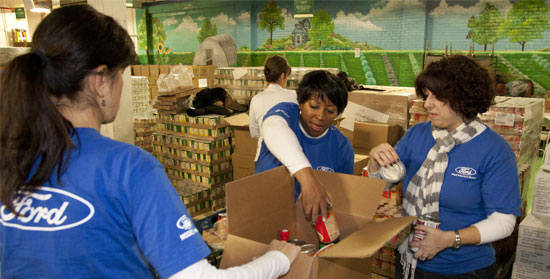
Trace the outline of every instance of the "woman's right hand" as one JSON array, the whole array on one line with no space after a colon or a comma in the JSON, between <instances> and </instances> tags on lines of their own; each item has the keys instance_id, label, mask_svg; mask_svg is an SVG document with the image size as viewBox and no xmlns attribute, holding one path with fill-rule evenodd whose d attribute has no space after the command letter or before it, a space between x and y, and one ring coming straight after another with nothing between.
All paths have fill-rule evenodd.
<instances>
[{"instance_id":1,"label":"woman's right hand","mask_svg":"<svg viewBox=\"0 0 550 279\"><path fill-rule=\"evenodd\" d=\"M286 242L277 240L272 240L272 241L269 246L268 250L276 250L282 252L288 259L290 263L291 265L295 259L299 253L300 253L301 249L300 247L291 243Z\"/></svg>"},{"instance_id":2,"label":"woman's right hand","mask_svg":"<svg viewBox=\"0 0 550 279\"><path fill-rule=\"evenodd\" d=\"M304 168L295 173L294 175L299 182L301 187L301 194L303 207L306 218L311 220L314 224L317 221L319 212L324 219L327 215L328 201L328 196L326 190L317 178L313 172L312 167L307 167L309 168Z\"/></svg>"},{"instance_id":3,"label":"woman's right hand","mask_svg":"<svg viewBox=\"0 0 550 279\"><path fill-rule=\"evenodd\" d=\"M373 148L369 153L369 172L376 173L380 168L384 166L389 165L399 160L399 156L391 145L387 143L383 143Z\"/></svg>"}]
</instances>

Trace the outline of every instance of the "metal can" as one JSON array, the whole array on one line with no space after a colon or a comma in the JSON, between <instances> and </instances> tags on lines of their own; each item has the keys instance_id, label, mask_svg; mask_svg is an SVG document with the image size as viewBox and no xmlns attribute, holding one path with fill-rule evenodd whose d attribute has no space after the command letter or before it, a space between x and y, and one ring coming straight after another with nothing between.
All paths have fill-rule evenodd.
<instances>
[{"instance_id":1,"label":"metal can","mask_svg":"<svg viewBox=\"0 0 550 279\"><path fill-rule=\"evenodd\" d=\"M421 225L437 229L441 228L440 227L440 220L431 216L425 216L417 219L415 224L417 225ZM422 230L415 229L413 233L412 242L419 241L423 240L426 234L426 232ZM411 247L411 250L414 252L418 251L419 247Z\"/></svg>"},{"instance_id":2,"label":"metal can","mask_svg":"<svg viewBox=\"0 0 550 279\"><path fill-rule=\"evenodd\" d=\"M404 164L400 161L397 161L389 165L383 166L380 170L380 172L381 178L387 181L392 183L396 183L400 181L404 176L406 172L406 168Z\"/></svg>"},{"instance_id":3,"label":"metal can","mask_svg":"<svg viewBox=\"0 0 550 279\"><path fill-rule=\"evenodd\" d=\"M317 250L315 245L311 244L305 244L299 247L301 247L301 253L313 256L315 254Z\"/></svg>"},{"instance_id":4,"label":"metal can","mask_svg":"<svg viewBox=\"0 0 550 279\"><path fill-rule=\"evenodd\" d=\"M306 242L300 239L290 239L292 240L288 240L288 242L293 244L297 246L301 246L305 244L306 244Z\"/></svg>"},{"instance_id":5,"label":"metal can","mask_svg":"<svg viewBox=\"0 0 550 279\"><path fill-rule=\"evenodd\" d=\"M330 204L329 203L327 210L327 216L325 221L322 220L322 216L319 215L315 224L315 229L317 233L318 237L320 241L320 247L326 246L331 243L335 243L339 241L340 236L340 232L334 216L334 213Z\"/></svg>"}]
</instances>

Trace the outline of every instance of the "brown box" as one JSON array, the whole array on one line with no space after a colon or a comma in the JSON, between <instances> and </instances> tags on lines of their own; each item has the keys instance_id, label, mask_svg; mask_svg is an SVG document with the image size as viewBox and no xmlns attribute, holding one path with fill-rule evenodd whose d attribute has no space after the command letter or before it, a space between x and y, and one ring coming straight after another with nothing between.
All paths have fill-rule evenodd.
<instances>
[{"instance_id":1,"label":"brown box","mask_svg":"<svg viewBox=\"0 0 550 279\"><path fill-rule=\"evenodd\" d=\"M140 65L131 65L132 73L133 76L142 76L141 74L141 70Z\"/></svg>"},{"instance_id":2,"label":"brown box","mask_svg":"<svg viewBox=\"0 0 550 279\"><path fill-rule=\"evenodd\" d=\"M249 118L246 113L242 113L237 115L225 118L225 122L230 126L234 128L234 133L235 153L242 155L256 156L256 152L258 143L258 139L252 138L248 127L249 123Z\"/></svg>"},{"instance_id":3,"label":"brown box","mask_svg":"<svg viewBox=\"0 0 550 279\"><path fill-rule=\"evenodd\" d=\"M356 175L362 175L362 171L364 167L366 167L369 161L369 156L367 155L355 154L354 159L354 170L353 174Z\"/></svg>"},{"instance_id":4,"label":"brown box","mask_svg":"<svg viewBox=\"0 0 550 279\"><path fill-rule=\"evenodd\" d=\"M323 183L332 196L333 208L341 234L341 240L332 247L316 257L299 254L284 278L371 278L371 259L367 260L403 229L414 221L415 217L390 218L382 221L372 220L386 183L382 180L344 174L319 171L315 170L315 174ZM289 229L291 239L298 238L310 243L318 243L318 239L310 221L305 219L301 201L294 202L295 182L285 167L283 166L226 184L226 195L229 231L220 268L226 268L246 263L266 252L270 241L277 238L281 228Z\"/></svg>"},{"instance_id":5,"label":"brown box","mask_svg":"<svg viewBox=\"0 0 550 279\"><path fill-rule=\"evenodd\" d=\"M388 116L386 123L399 125L402 129L401 134L404 134L408 127L408 118L410 103L410 101L417 98L413 87L402 87L380 86L369 86L370 90L359 90L350 92L348 100L352 102Z\"/></svg>"},{"instance_id":6,"label":"brown box","mask_svg":"<svg viewBox=\"0 0 550 279\"><path fill-rule=\"evenodd\" d=\"M254 174L255 168L254 155L243 155L236 153L232 154L233 175L233 179L235 180L252 175Z\"/></svg>"},{"instance_id":7,"label":"brown box","mask_svg":"<svg viewBox=\"0 0 550 279\"><path fill-rule=\"evenodd\" d=\"M151 77L158 78L159 74L159 65L149 65L149 76Z\"/></svg>"},{"instance_id":8,"label":"brown box","mask_svg":"<svg viewBox=\"0 0 550 279\"><path fill-rule=\"evenodd\" d=\"M143 76L147 76L148 78L149 74L149 65L139 65L138 68L139 66L139 71L142 77Z\"/></svg>"},{"instance_id":9,"label":"brown box","mask_svg":"<svg viewBox=\"0 0 550 279\"><path fill-rule=\"evenodd\" d=\"M388 143L393 146L396 144L400 137L400 127L397 125L380 124L376 123L359 122L355 122L353 134L353 138L352 145L356 154L368 155L371 149L376 146L383 143Z\"/></svg>"},{"instance_id":10,"label":"brown box","mask_svg":"<svg viewBox=\"0 0 550 279\"><path fill-rule=\"evenodd\" d=\"M159 65L159 74L169 74L171 69L172 65Z\"/></svg>"}]
</instances>

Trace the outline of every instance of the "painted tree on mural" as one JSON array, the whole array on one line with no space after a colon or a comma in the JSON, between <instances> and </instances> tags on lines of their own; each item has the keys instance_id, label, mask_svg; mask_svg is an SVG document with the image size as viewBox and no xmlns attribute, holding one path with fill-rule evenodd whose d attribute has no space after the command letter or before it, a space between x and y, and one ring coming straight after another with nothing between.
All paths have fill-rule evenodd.
<instances>
[{"instance_id":1,"label":"painted tree on mural","mask_svg":"<svg viewBox=\"0 0 550 279\"><path fill-rule=\"evenodd\" d=\"M309 37L312 42L319 41L319 50L321 47L323 41L328 41L332 36L334 32L334 23L331 16L327 12L322 10L318 10L311 20L311 27L308 31Z\"/></svg>"},{"instance_id":2,"label":"painted tree on mural","mask_svg":"<svg viewBox=\"0 0 550 279\"><path fill-rule=\"evenodd\" d=\"M201 28L197 37L198 41L201 43L207 38L211 36L216 36L217 34L217 28L216 24L212 24L210 18L206 17L201 26Z\"/></svg>"},{"instance_id":3,"label":"painted tree on mural","mask_svg":"<svg viewBox=\"0 0 550 279\"><path fill-rule=\"evenodd\" d=\"M151 18L152 24L151 31L151 37L153 49L158 48L158 46L163 44L166 39L167 35L165 31L162 22L157 18L153 17ZM148 44L147 39L148 39L146 19L146 15L145 12L141 19L137 29L138 35L138 49L148 50Z\"/></svg>"},{"instance_id":4,"label":"painted tree on mural","mask_svg":"<svg viewBox=\"0 0 550 279\"><path fill-rule=\"evenodd\" d=\"M263 30L266 30L270 32L270 45L272 45L273 37L273 30L278 29L284 30L285 26L284 25L284 18L282 15L282 11L274 1L275 0L271 0L269 3L264 6L264 8L260 14L259 17L258 27Z\"/></svg>"},{"instance_id":5,"label":"painted tree on mural","mask_svg":"<svg viewBox=\"0 0 550 279\"><path fill-rule=\"evenodd\" d=\"M521 50L524 51L525 45L528 42L537 39L543 39L542 35L545 31L550 29L550 19L549 10L546 6L544 0L524 0L514 3L511 9L508 13L507 18L503 24L503 28L512 43L516 42L521 45Z\"/></svg>"},{"instance_id":6,"label":"painted tree on mural","mask_svg":"<svg viewBox=\"0 0 550 279\"><path fill-rule=\"evenodd\" d=\"M481 12L479 17L472 16L468 21L468 28L470 28L467 38L471 38L473 42L480 44L484 46L484 51L488 50L487 49L487 45L496 43L500 39L504 38L505 34L500 27L505 20L504 16L500 12L494 5L487 3L485 7Z\"/></svg>"}]
</instances>

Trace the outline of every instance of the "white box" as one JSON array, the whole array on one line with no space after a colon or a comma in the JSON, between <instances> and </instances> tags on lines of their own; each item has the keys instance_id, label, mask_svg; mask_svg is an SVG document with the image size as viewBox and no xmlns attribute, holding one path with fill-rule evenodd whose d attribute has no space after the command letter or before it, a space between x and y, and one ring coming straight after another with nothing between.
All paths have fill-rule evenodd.
<instances>
[{"instance_id":1,"label":"white box","mask_svg":"<svg viewBox=\"0 0 550 279\"><path fill-rule=\"evenodd\" d=\"M535 178L535 186L533 196L533 203L531 211L532 214L537 216L544 217L550 217L550 166L545 164L539 170Z\"/></svg>"},{"instance_id":2,"label":"white box","mask_svg":"<svg viewBox=\"0 0 550 279\"><path fill-rule=\"evenodd\" d=\"M528 214L520 224L519 227L518 246L522 246L537 249L550 251L550 218L539 217L532 214Z\"/></svg>"},{"instance_id":3,"label":"white box","mask_svg":"<svg viewBox=\"0 0 550 279\"><path fill-rule=\"evenodd\" d=\"M546 279L550 278L550 272L545 272L540 270L527 267L520 264L515 263L513 267L513 270L511 278L514 279Z\"/></svg>"},{"instance_id":4,"label":"white box","mask_svg":"<svg viewBox=\"0 0 550 279\"><path fill-rule=\"evenodd\" d=\"M550 219L529 214L525 218L519 225L519 232L518 243L516 253L515 265L519 265L547 272L550 276Z\"/></svg>"}]
</instances>

